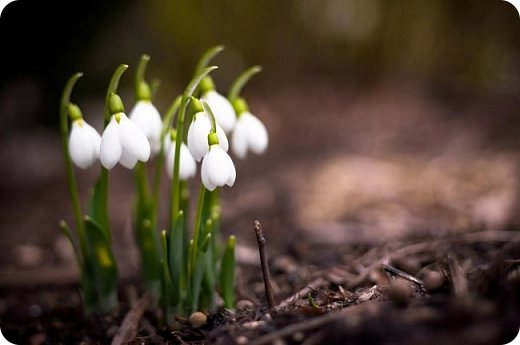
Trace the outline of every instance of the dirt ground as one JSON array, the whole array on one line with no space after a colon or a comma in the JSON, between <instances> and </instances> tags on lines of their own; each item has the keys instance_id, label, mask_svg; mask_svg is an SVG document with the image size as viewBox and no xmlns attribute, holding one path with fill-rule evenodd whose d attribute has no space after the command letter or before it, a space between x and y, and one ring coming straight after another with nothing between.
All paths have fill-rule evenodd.
<instances>
[{"instance_id":1,"label":"dirt ground","mask_svg":"<svg viewBox=\"0 0 520 345\"><path fill-rule=\"evenodd\" d=\"M302 80L283 89L259 89L250 100L250 109L265 121L270 133L270 148L264 156L251 156L237 163L237 185L223 191L224 231L238 235L237 258L239 262L237 288L239 299L235 311L221 309L208 315L207 325L195 330L186 320L179 319L180 329L159 327L157 313L149 308L136 324L134 344L188 343L241 344L503 344L511 340L520 327L520 234L518 228L519 124L512 114L520 105L519 96L475 98L462 95L447 97L440 91L411 82L397 84L390 81L359 89L331 79ZM77 284L78 278L71 249L56 227L60 218L71 219L57 133L39 127L0 138L1 205L0 270L0 315L2 332L10 341L31 344L107 344L120 330L125 315L139 306L140 291L137 256L130 226L131 173L118 167L111 176L110 206L115 237L114 250L120 266L121 285L120 290L121 309L114 314L88 319L82 316ZM253 228L255 218L262 222L267 242L275 304L272 308L267 307ZM96 178L97 168L78 173L85 201L88 186Z\"/></svg>"}]
</instances>

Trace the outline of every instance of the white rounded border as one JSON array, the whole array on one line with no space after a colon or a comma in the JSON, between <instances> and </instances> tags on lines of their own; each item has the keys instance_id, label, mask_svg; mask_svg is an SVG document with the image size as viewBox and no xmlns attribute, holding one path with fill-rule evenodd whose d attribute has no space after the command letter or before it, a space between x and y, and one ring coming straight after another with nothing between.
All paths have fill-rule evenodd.
<instances>
[{"instance_id":1,"label":"white rounded border","mask_svg":"<svg viewBox=\"0 0 520 345\"><path fill-rule=\"evenodd\" d=\"M502 0L507 2L514 6L515 10L516 8L517 13L519 16L520 18L520 0Z\"/></svg>"},{"instance_id":2,"label":"white rounded border","mask_svg":"<svg viewBox=\"0 0 520 345\"><path fill-rule=\"evenodd\" d=\"M1 14L6 6L10 3L14 1L15 0L0 0L0 17L1 15Z\"/></svg>"}]
</instances>

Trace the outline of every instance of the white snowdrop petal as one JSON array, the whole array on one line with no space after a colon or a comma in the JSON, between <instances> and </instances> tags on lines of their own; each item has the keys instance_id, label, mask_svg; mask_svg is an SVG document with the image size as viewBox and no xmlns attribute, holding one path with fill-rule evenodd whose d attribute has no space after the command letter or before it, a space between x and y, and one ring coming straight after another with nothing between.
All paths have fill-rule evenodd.
<instances>
[{"instance_id":1,"label":"white snowdrop petal","mask_svg":"<svg viewBox=\"0 0 520 345\"><path fill-rule=\"evenodd\" d=\"M205 160L207 160L208 174L209 181L218 186L223 186L227 181L229 177L229 165L226 157L229 158L226 152L222 150L219 146L214 145L210 150L210 152L206 155Z\"/></svg>"},{"instance_id":2,"label":"white snowdrop petal","mask_svg":"<svg viewBox=\"0 0 520 345\"><path fill-rule=\"evenodd\" d=\"M186 145L182 142L180 152L180 158L179 177L182 181L192 177L196 174L196 163L194 159L191 155Z\"/></svg>"},{"instance_id":3,"label":"white snowdrop petal","mask_svg":"<svg viewBox=\"0 0 520 345\"><path fill-rule=\"evenodd\" d=\"M182 142L180 151L179 174L179 179L184 181L194 176L196 172L196 163L194 159L191 155L186 145ZM171 148L167 155L166 168L168 174L171 179L173 176L173 166L175 158L175 143L172 143Z\"/></svg>"},{"instance_id":4,"label":"white snowdrop petal","mask_svg":"<svg viewBox=\"0 0 520 345\"><path fill-rule=\"evenodd\" d=\"M103 134L101 138L100 149L100 159L102 164L105 168L110 170L116 165L120 158L122 154L122 146L120 142L119 133L119 126L116 121L113 116L105 129Z\"/></svg>"},{"instance_id":5,"label":"white snowdrop petal","mask_svg":"<svg viewBox=\"0 0 520 345\"><path fill-rule=\"evenodd\" d=\"M217 187L209 178L209 169L205 158L202 162L201 173L201 177L203 185L204 183L205 188L211 191L215 190L216 186Z\"/></svg>"},{"instance_id":6,"label":"white snowdrop petal","mask_svg":"<svg viewBox=\"0 0 520 345\"><path fill-rule=\"evenodd\" d=\"M149 119L148 109L145 102L139 100L134 106L129 115L128 118L133 122L148 136L151 130L151 127Z\"/></svg>"},{"instance_id":7,"label":"white snowdrop petal","mask_svg":"<svg viewBox=\"0 0 520 345\"><path fill-rule=\"evenodd\" d=\"M211 127L209 120L204 113L201 112L194 115L193 120L189 128L187 138L188 148L193 158L198 162L202 161L201 160L208 151L209 148L207 139L210 131Z\"/></svg>"},{"instance_id":8,"label":"white snowdrop petal","mask_svg":"<svg viewBox=\"0 0 520 345\"><path fill-rule=\"evenodd\" d=\"M162 128L162 122L159 111L157 109L150 101L143 101L141 100L136 103L130 114L129 118L142 130L149 141L152 153L156 154L160 149L160 139Z\"/></svg>"},{"instance_id":9,"label":"white snowdrop petal","mask_svg":"<svg viewBox=\"0 0 520 345\"><path fill-rule=\"evenodd\" d=\"M216 133L219 140L219 145L223 150L227 152L229 148L229 144L227 136L221 126L217 123L216 126Z\"/></svg>"},{"instance_id":10,"label":"white snowdrop petal","mask_svg":"<svg viewBox=\"0 0 520 345\"><path fill-rule=\"evenodd\" d=\"M165 168L169 177L172 178L173 178L173 167L175 154L174 149L174 145L175 145L174 143L172 148L171 146L170 149L166 152L165 153L166 155Z\"/></svg>"},{"instance_id":11,"label":"white snowdrop petal","mask_svg":"<svg viewBox=\"0 0 520 345\"><path fill-rule=\"evenodd\" d=\"M85 169L89 167L95 162L96 156L92 143L91 139L92 139L88 129L86 126L87 124L83 120L79 120L83 122L81 124L78 120L73 122L71 132L69 138L69 150L70 156L74 164L80 168Z\"/></svg>"},{"instance_id":12,"label":"white snowdrop petal","mask_svg":"<svg viewBox=\"0 0 520 345\"><path fill-rule=\"evenodd\" d=\"M250 113L246 113L242 115L246 124L248 131L249 146L250 150L257 154L263 154L267 148L268 144L268 134L265 125L255 116Z\"/></svg>"},{"instance_id":13,"label":"white snowdrop petal","mask_svg":"<svg viewBox=\"0 0 520 345\"><path fill-rule=\"evenodd\" d=\"M206 100L215 116L216 120L222 128L226 133L230 133L234 128L236 121L236 114L231 104L227 99L227 98L221 95L217 92L213 90L206 93L201 98Z\"/></svg>"},{"instance_id":14,"label":"white snowdrop petal","mask_svg":"<svg viewBox=\"0 0 520 345\"><path fill-rule=\"evenodd\" d=\"M232 135L232 144L231 142L233 152L237 157L241 159L245 159L247 155L248 145L248 135L247 124L243 120L243 115L238 120L234 131Z\"/></svg>"},{"instance_id":15,"label":"white snowdrop petal","mask_svg":"<svg viewBox=\"0 0 520 345\"><path fill-rule=\"evenodd\" d=\"M128 151L128 153L135 157L139 160L145 162L149 160L150 154L150 145L147 138L143 132L138 126L128 119L124 113L120 113L119 133L122 146Z\"/></svg>"},{"instance_id":16,"label":"white snowdrop petal","mask_svg":"<svg viewBox=\"0 0 520 345\"><path fill-rule=\"evenodd\" d=\"M119 161L125 168L129 169L133 169L137 163L139 161L138 160L135 156L131 155L123 146L121 157Z\"/></svg>"},{"instance_id":17,"label":"white snowdrop petal","mask_svg":"<svg viewBox=\"0 0 520 345\"><path fill-rule=\"evenodd\" d=\"M168 154L172 143L171 138L172 137L168 134L167 133L164 137L163 142L163 148L165 156L165 158Z\"/></svg>"},{"instance_id":18,"label":"white snowdrop petal","mask_svg":"<svg viewBox=\"0 0 520 345\"><path fill-rule=\"evenodd\" d=\"M230 188L231 187L234 185L236 178L236 170L234 164L228 154L228 178L226 182L226 186L227 184Z\"/></svg>"},{"instance_id":19,"label":"white snowdrop petal","mask_svg":"<svg viewBox=\"0 0 520 345\"><path fill-rule=\"evenodd\" d=\"M90 135L90 140L93 152L94 158L94 159L98 159L100 154L100 149L101 137L95 128L91 126L87 123L84 123L85 127L85 130L88 131L89 137Z\"/></svg>"}]
</instances>

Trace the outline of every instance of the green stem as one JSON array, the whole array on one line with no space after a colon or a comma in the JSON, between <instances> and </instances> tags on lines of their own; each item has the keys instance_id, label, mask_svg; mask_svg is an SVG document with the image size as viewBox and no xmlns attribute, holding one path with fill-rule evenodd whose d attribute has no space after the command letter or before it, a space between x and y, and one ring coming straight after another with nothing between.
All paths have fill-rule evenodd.
<instances>
[{"instance_id":1,"label":"green stem","mask_svg":"<svg viewBox=\"0 0 520 345\"><path fill-rule=\"evenodd\" d=\"M135 169L135 175L139 198L144 202L142 203L148 203L148 187L146 170L143 162L138 162Z\"/></svg>"},{"instance_id":2,"label":"green stem","mask_svg":"<svg viewBox=\"0 0 520 345\"><path fill-rule=\"evenodd\" d=\"M200 231L202 220L202 213L203 213L205 193L206 189L203 184L201 184L199 193L197 211L194 225L193 236L193 250L191 254L190 262L190 266L193 270L195 264L198 250L198 240L200 235Z\"/></svg>"},{"instance_id":3,"label":"green stem","mask_svg":"<svg viewBox=\"0 0 520 345\"><path fill-rule=\"evenodd\" d=\"M204 108L205 112L209 114L211 125L211 131L212 133L216 133L216 122L215 117L209 105L206 101L207 100L201 100L201 102Z\"/></svg>"},{"instance_id":4,"label":"green stem","mask_svg":"<svg viewBox=\"0 0 520 345\"><path fill-rule=\"evenodd\" d=\"M209 49L202 55L197 64L194 72L194 76L195 76L199 75L214 57L218 54L224 49L224 45L218 45Z\"/></svg>"},{"instance_id":5,"label":"green stem","mask_svg":"<svg viewBox=\"0 0 520 345\"><path fill-rule=\"evenodd\" d=\"M101 170L100 181L100 190L101 194L100 203L99 209L102 210L103 214L100 220L97 220L102 229L104 229L108 235L111 241L111 234L108 213L108 170L102 166ZM120 64L116 69L113 74L108 87L105 98L104 129L110 121L111 114L109 110L109 103L110 95L117 92L119 86L119 82L123 74L129 66L125 64Z\"/></svg>"},{"instance_id":6,"label":"green stem","mask_svg":"<svg viewBox=\"0 0 520 345\"><path fill-rule=\"evenodd\" d=\"M105 98L105 104L104 127L106 127L110 121L111 114L109 110L109 103L110 95L117 92L119 86L119 82L123 74L129 66L125 64L122 64L118 66L113 74L109 84Z\"/></svg>"},{"instance_id":7,"label":"green stem","mask_svg":"<svg viewBox=\"0 0 520 345\"><path fill-rule=\"evenodd\" d=\"M154 203L158 205L160 194L160 185L162 173L164 162L164 139L166 135L171 127L172 120L175 115L179 109L182 97L178 96L172 103L168 109L164 117L161 135L160 146L160 150L157 159L154 176L152 190L152 198Z\"/></svg>"},{"instance_id":8,"label":"green stem","mask_svg":"<svg viewBox=\"0 0 520 345\"><path fill-rule=\"evenodd\" d=\"M241 73L233 83L230 88L229 92L228 93L228 98L231 102L232 101L238 97L241 91L244 86L254 75L258 73L262 70L262 66L253 66Z\"/></svg>"},{"instance_id":9,"label":"green stem","mask_svg":"<svg viewBox=\"0 0 520 345\"><path fill-rule=\"evenodd\" d=\"M215 65L204 69L203 71L190 81L183 94L180 104L180 108L176 127L177 131L175 151L175 156L173 174L173 179L170 194L171 205L170 218L170 229L175 223L175 218L177 217L179 209L180 192L179 183L180 150L185 127L184 119L190 98L202 79L208 75L209 73L217 68Z\"/></svg>"},{"instance_id":10,"label":"green stem","mask_svg":"<svg viewBox=\"0 0 520 345\"><path fill-rule=\"evenodd\" d=\"M79 194L71 158L70 158L68 142L68 106L70 102L70 96L73 88L78 79L84 75L81 73L75 73L68 81L62 93L60 107L60 126L62 141L62 148L66 171L67 181L73 209L76 227L78 233L81 252L81 256L85 259L87 251L86 246L86 238L81 207L79 198Z\"/></svg>"},{"instance_id":11,"label":"green stem","mask_svg":"<svg viewBox=\"0 0 520 345\"><path fill-rule=\"evenodd\" d=\"M139 63L136 70L135 79L135 83L136 93L140 83L145 81L144 78L145 73L148 63L150 60L150 56L146 54L143 54L140 59Z\"/></svg>"}]
</instances>

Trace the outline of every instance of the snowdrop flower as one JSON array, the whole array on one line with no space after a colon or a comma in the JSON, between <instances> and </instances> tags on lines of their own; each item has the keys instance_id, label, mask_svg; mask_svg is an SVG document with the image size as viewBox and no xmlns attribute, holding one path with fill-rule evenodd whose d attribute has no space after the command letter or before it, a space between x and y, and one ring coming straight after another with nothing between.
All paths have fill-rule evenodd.
<instances>
[{"instance_id":1,"label":"snowdrop flower","mask_svg":"<svg viewBox=\"0 0 520 345\"><path fill-rule=\"evenodd\" d=\"M80 108L73 104L69 104L69 110L70 116L72 119L72 128L70 134L68 147L70 156L74 164L80 168L85 169L91 166L99 157L101 139L99 134L92 126L85 122L82 117Z\"/></svg>"},{"instance_id":2,"label":"snowdrop flower","mask_svg":"<svg viewBox=\"0 0 520 345\"><path fill-rule=\"evenodd\" d=\"M208 138L209 150L202 161L201 176L202 181L206 189L212 191L216 189L216 187L227 185L231 187L234 183L236 178L236 171L233 162L227 152L217 143L219 142L218 137L215 133L209 133Z\"/></svg>"},{"instance_id":3,"label":"snowdrop flower","mask_svg":"<svg viewBox=\"0 0 520 345\"><path fill-rule=\"evenodd\" d=\"M236 115L233 107L226 97L223 96L216 91L212 79L209 77L205 77L201 83L202 94L201 99L204 99L208 103L212 110L215 116L217 123L221 126L225 133L229 134L234 129L236 122Z\"/></svg>"},{"instance_id":4,"label":"snowdrop flower","mask_svg":"<svg viewBox=\"0 0 520 345\"><path fill-rule=\"evenodd\" d=\"M180 148L179 176L180 180L184 181L192 177L196 174L196 164L195 160L190 153L188 148L183 141ZM164 146L166 158L166 169L168 174L172 179L173 175L173 171L175 156L175 150L176 146L175 137L175 131L172 131L171 134L165 137Z\"/></svg>"},{"instance_id":5,"label":"snowdrop flower","mask_svg":"<svg viewBox=\"0 0 520 345\"><path fill-rule=\"evenodd\" d=\"M196 113L193 117L192 122L188 130L187 140L188 148L194 159L199 163L209 150L207 136L211 129L211 124L210 119L207 113L203 111ZM229 146L228 140L225 133L218 123L216 125L216 134L218 137L219 145L226 153Z\"/></svg>"},{"instance_id":6,"label":"snowdrop flower","mask_svg":"<svg viewBox=\"0 0 520 345\"><path fill-rule=\"evenodd\" d=\"M110 103L112 116L109 123L105 129L101 139L100 150L100 157L102 165L107 169L112 169L118 162L128 169L132 169L138 161L146 162L149 158L150 154L150 145L143 131L125 115L123 105L120 97L112 93Z\"/></svg>"},{"instance_id":7,"label":"snowdrop flower","mask_svg":"<svg viewBox=\"0 0 520 345\"><path fill-rule=\"evenodd\" d=\"M234 154L241 159L246 158L248 149L257 154L260 154L264 153L268 145L268 134L265 126L258 118L249 112L246 102L241 98L237 98L234 102L235 108L239 114L236 126L232 136L231 146Z\"/></svg>"},{"instance_id":8,"label":"snowdrop flower","mask_svg":"<svg viewBox=\"0 0 520 345\"><path fill-rule=\"evenodd\" d=\"M151 149L151 153L156 154L160 149L160 140L162 128L162 122L161 117L156 107L152 104L150 100L138 100L135 105L128 118L133 121L145 134L149 142Z\"/></svg>"}]
</instances>

